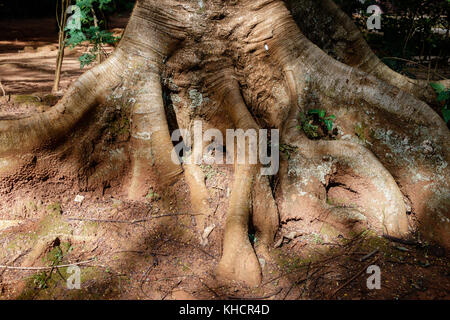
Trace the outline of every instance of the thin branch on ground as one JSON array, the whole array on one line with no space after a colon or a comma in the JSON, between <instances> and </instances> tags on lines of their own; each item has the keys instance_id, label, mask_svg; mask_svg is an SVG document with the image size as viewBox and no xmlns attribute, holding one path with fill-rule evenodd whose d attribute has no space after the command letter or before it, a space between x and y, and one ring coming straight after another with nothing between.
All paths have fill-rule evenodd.
<instances>
[{"instance_id":1,"label":"thin branch on ground","mask_svg":"<svg viewBox=\"0 0 450 320\"><path fill-rule=\"evenodd\" d=\"M369 264L368 264L357 273L353 276L347 280L347 281L334 291L329 296L328 298L330 299L333 297L340 291L347 286L354 280L366 271L368 267L372 265L378 261L379 259L380 258L376 258L376 259Z\"/></svg>"},{"instance_id":2,"label":"thin branch on ground","mask_svg":"<svg viewBox=\"0 0 450 320\"><path fill-rule=\"evenodd\" d=\"M279 289L273 293L265 296L259 297L243 297L229 296L226 298L233 300L262 300L270 298L275 296L282 292L283 288L281 288Z\"/></svg>"},{"instance_id":3,"label":"thin branch on ground","mask_svg":"<svg viewBox=\"0 0 450 320\"><path fill-rule=\"evenodd\" d=\"M428 72L430 72L429 68L424 66L420 63L407 59L396 57L385 57L382 59L391 60L395 60L410 63L414 64L426 70L428 70ZM446 80L447 78L433 70L434 71L430 71L433 73L437 76L441 78L442 80Z\"/></svg>"},{"instance_id":4,"label":"thin branch on ground","mask_svg":"<svg viewBox=\"0 0 450 320\"><path fill-rule=\"evenodd\" d=\"M359 260L362 262L363 262L367 260L380 251L377 249L364 256Z\"/></svg>"},{"instance_id":5,"label":"thin branch on ground","mask_svg":"<svg viewBox=\"0 0 450 320\"><path fill-rule=\"evenodd\" d=\"M93 257L92 259L76 263L67 264L63 265L59 265L46 267L18 267L12 266L0 265L0 268L3 268L9 270L32 270L36 271L51 270L55 268L63 268L73 266L77 266L86 264L91 262L95 260Z\"/></svg>"},{"instance_id":6,"label":"thin branch on ground","mask_svg":"<svg viewBox=\"0 0 450 320\"><path fill-rule=\"evenodd\" d=\"M161 300L165 300L166 297L173 292L173 290L179 286L182 282L184 280L179 280L175 286L173 286L170 292L165 292L167 293L163 296Z\"/></svg>"},{"instance_id":7,"label":"thin branch on ground","mask_svg":"<svg viewBox=\"0 0 450 320\"><path fill-rule=\"evenodd\" d=\"M384 238L390 241L400 243L406 245L420 245L420 243L416 241L412 240L408 240L394 237L386 234L383 234L383 238Z\"/></svg>"},{"instance_id":8,"label":"thin branch on ground","mask_svg":"<svg viewBox=\"0 0 450 320\"><path fill-rule=\"evenodd\" d=\"M203 286L207 288L207 290L211 292L216 298L221 298L221 296L217 293L204 282L203 279L199 278L201 279L199 279Z\"/></svg>"},{"instance_id":9,"label":"thin branch on ground","mask_svg":"<svg viewBox=\"0 0 450 320\"><path fill-rule=\"evenodd\" d=\"M6 264L10 264L14 263L20 258L27 254L31 250L29 249L27 250L26 250L20 253L15 257L8 263ZM0 276L4 275L2 274L8 269L4 268L2 268L4 269L0 272Z\"/></svg>"},{"instance_id":10,"label":"thin branch on ground","mask_svg":"<svg viewBox=\"0 0 450 320\"><path fill-rule=\"evenodd\" d=\"M159 263L158 259L154 256L153 258L154 260L150 266L147 269L142 277L140 281L140 289L145 296L145 293L143 289L143 285L147 277L151 270L159 264Z\"/></svg>"},{"instance_id":11,"label":"thin branch on ground","mask_svg":"<svg viewBox=\"0 0 450 320\"><path fill-rule=\"evenodd\" d=\"M90 222L111 223L133 224L134 224L146 222L151 221L151 220L165 217L178 216L196 216L200 214L184 214L180 213L182 214L165 214L151 217L151 218L142 219L130 220L124 220L102 219L80 218L70 217L66 218L66 220L71 221L86 221Z\"/></svg>"}]
</instances>

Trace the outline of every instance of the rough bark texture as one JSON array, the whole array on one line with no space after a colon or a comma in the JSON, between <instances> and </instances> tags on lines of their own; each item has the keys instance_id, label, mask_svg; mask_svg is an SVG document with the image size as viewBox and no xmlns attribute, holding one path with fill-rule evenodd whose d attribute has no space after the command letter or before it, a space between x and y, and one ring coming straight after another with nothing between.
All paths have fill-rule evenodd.
<instances>
[{"instance_id":1,"label":"rough bark texture","mask_svg":"<svg viewBox=\"0 0 450 320\"><path fill-rule=\"evenodd\" d=\"M51 175L73 177L84 190L96 190L114 179L121 181L129 199L142 200L150 189L161 189L179 179L184 167L171 161L172 146L166 106L173 105L177 127L192 130L194 120L204 120L203 129L216 128L224 133L227 128L280 128L283 144L297 147L296 151L282 161L276 187L271 190L268 179L257 175L257 165L236 165L225 226L222 257L217 269L217 277L226 281L234 280L253 287L261 281L260 264L248 236L248 226L250 219L262 241L256 252L262 257L271 246L280 222L283 229L312 229L318 232L347 233L368 228L397 237L407 237L417 227L423 237L449 247L449 132L444 122L423 100L429 101L430 91L423 83L413 82L389 70L380 63L351 23L331 1L285 1L264 0L213 1L139 0L118 48L110 58L81 77L54 108L41 115L11 120L0 120L0 160L1 192L6 196L30 181ZM337 116L338 140L310 140L298 128L300 112L319 107ZM201 170L195 165L184 165L194 210L199 214L197 224L200 234L212 214ZM111 113L131 120L129 139L111 144L103 129L111 119ZM419 224L409 227L407 213L415 216ZM304 17L327 19L327 23L312 22ZM310 41L319 39L321 49ZM334 58L323 51L334 51Z\"/></svg>"}]
</instances>

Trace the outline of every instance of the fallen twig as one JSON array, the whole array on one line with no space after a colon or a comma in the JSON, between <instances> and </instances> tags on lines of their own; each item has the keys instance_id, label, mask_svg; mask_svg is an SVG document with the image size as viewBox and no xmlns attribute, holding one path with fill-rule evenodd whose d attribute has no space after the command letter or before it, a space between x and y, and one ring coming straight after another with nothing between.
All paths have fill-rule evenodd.
<instances>
[{"instance_id":1,"label":"fallen twig","mask_svg":"<svg viewBox=\"0 0 450 320\"><path fill-rule=\"evenodd\" d=\"M216 298L220 298L221 296L218 294L203 281L204 280L200 278L200 283L201 281L202 285L206 287L208 291L209 291L214 294L214 295Z\"/></svg>"},{"instance_id":2,"label":"fallen twig","mask_svg":"<svg viewBox=\"0 0 450 320\"><path fill-rule=\"evenodd\" d=\"M129 250L121 250L119 251L115 251L111 252L111 254L124 253L128 253L143 254L141 255L147 254L154 255L165 256L169 256L169 254L165 253L157 252L153 251L149 252L147 251Z\"/></svg>"},{"instance_id":3,"label":"fallen twig","mask_svg":"<svg viewBox=\"0 0 450 320\"><path fill-rule=\"evenodd\" d=\"M378 258L374 260L374 261L367 265L363 268L360 271L350 278L342 285L333 292L328 298L330 299L340 291L348 285L354 280L366 271L368 267L374 264L380 258Z\"/></svg>"},{"instance_id":4,"label":"fallen twig","mask_svg":"<svg viewBox=\"0 0 450 320\"><path fill-rule=\"evenodd\" d=\"M173 290L179 286L182 282L184 280L179 280L176 285L172 287L171 291L166 292L166 293L162 298L161 300L165 300L166 297L173 292Z\"/></svg>"},{"instance_id":5,"label":"fallen twig","mask_svg":"<svg viewBox=\"0 0 450 320\"><path fill-rule=\"evenodd\" d=\"M310 268L311 262L308 266L306 277L304 280L304 284L302 288L301 294L300 294L299 298L303 299L307 289L308 289L309 285L308 284L310 279L312 275L310 273ZM314 276L317 272L317 271L313 273Z\"/></svg>"},{"instance_id":6,"label":"fallen twig","mask_svg":"<svg viewBox=\"0 0 450 320\"><path fill-rule=\"evenodd\" d=\"M329 260L332 260L337 258L341 255L337 256L333 256L329 258L319 261L315 262L311 262L305 265L302 265L296 268L295 270L287 272L281 275L269 280L261 285L261 286L265 286L277 280L292 274L295 274L304 271L304 268L316 267L317 268L321 267L323 268L328 267L330 266L324 263L331 261Z\"/></svg>"},{"instance_id":7,"label":"fallen twig","mask_svg":"<svg viewBox=\"0 0 450 320\"><path fill-rule=\"evenodd\" d=\"M72 266L76 266L86 264L91 262L95 260L94 258L89 260L76 263L69 264L63 265L52 266L46 267L16 267L12 266L0 265L0 268L8 269L13 270L35 270L39 271L44 270L51 270L55 268L63 268Z\"/></svg>"},{"instance_id":8,"label":"fallen twig","mask_svg":"<svg viewBox=\"0 0 450 320\"><path fill-rule=\"evenodd\" d=\"M402 58L396 57L385 57L381 60L395 60L414 64L426 70L429 70L429 66L428 68L417 62L410 60ZM435 71L430 71L433 73L444 80L448 79L447 78L440 74ZM431 64L430 65L431 67Z\"/></svg>"},{"instance_id":9,"label":"fallen twig","mask_svg":"<svg viewBox=\"0 0 450 320\"><path fill-rule=\"evenodd\" d=\"M270 298L279 294L283 289L284 288L280 288L280 289L273 293L266 296L258 297L243 297L229 296L226 298L233 300L261 300Z\"/></svg>"},{"instance_id":10,"label":"fallen twig","mask_svg":"<svg viewBox=\"0 0 450 320\"><path fill-rule=\"evenodd\" d=\"M380 251L377 249L364 256L359 260L362 262L363 262L367 260L374 255Z\"/></svg>"},{"instance_id":11,"label":"fallen twig","mask_svg":"<svg viewBox=\"0 0 450 320\"><path fill-rule=\"evenodd\" d=\"M144 295L145 293L143 289L143 285L146 280L147 277L151 270L159 264L159 262L155 255L154 257L153 255L153 262L147 269L142 277L140 281L140 290L141 290Z\"/></svg>"},{"instance_id":12,"label":"fallen twig","mask_svg":"<svg viewBox=\"0 0 450 320\"><path fill-rule=\"evenodd\" d=\"M165 217L176 216L185 216L187 215L192 216L196 216L199 214L184 214L180 213L182 214L165 214L151 217L151 218L142 219L130 220L121 220L103 219L81 218L70 217L66 218L66 220L71 221L85 221L91 222L112 223L133 224L134 224L146 222L151 221L151 220Z\"/></svg>"},{"instance_id":13,"label":"fallen twig","mask_svg":"<svg viewBox=\"0 0 450 320\"><path fill-rule=\"evenodd\" d=\"M420 243L416 241L412 240L407 240L399 238L394 237L386 234L383 234L383 238L384 238L393 242L402 243L400 244L409 245L420 245Z\"/></svg>"},{"instance_id":14,"label":"fallen twig","mask_svg":"<svg viewBox=\"0 0 450 320\"><path fill-rule=\"evenodd\" d=\"M29 249L25 251L20 253L14 258L13 257L12 261L11 261L6 264L10 264L15 262L20 258L25 255L31 250ZM2 268L4 269L0 272L0 276L4 275L2 274L8 269Z\"/></svg>"}]
</instances>

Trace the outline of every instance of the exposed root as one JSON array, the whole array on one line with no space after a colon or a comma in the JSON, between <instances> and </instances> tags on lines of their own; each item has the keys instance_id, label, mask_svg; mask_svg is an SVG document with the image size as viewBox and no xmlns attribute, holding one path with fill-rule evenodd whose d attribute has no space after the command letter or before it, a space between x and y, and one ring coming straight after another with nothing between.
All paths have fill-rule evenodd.
<instances>
[{"instance_id":1,"label":"exposed root","mask_svg":"<svg viewBox=\"0 0 450 320\"><path fill-rule=\"evenodd\" d=\"M297 105L296 96L301 105L300 109L309 108L308 101L312 95L323 109L328 105L350 105L356 108L372 108L387 117L395 117L406 123L425 128L433 128L433 142L440 146L443 162L448 163L449 131L442 118L426 104L404 91L390 85L364 72L338 62L326 54L302 35L295 24L280 14L277 21L284 21L282 34L275 28L274 37L268 41L268 46L272 49L271 56L285 72L292 105ZM315 172L324 164L321 156L336 156L337 163L347 164L354 171L358 171L357 175L373 187L365 199L364 215L378 218L372 221L368 220L370 226L374 225L380 231L396 233L403 235L408 231L405 214L405 207L402 194L392 176L369 150L357 146L339 142L323 142L317 143L305 141L301 142L284 137L285 141L298 146L304 154L302 162L292 165L294 173L295 167L305 166ZM289 188L285 178L285 190L283 194L292 202L301 201L290 197L301 198L305 206L310 207L300 218L316 215L318 220L325 220L332 212L324 210L323 203L326 199L326 191L313 185L319 183L320 179L315 179L297 191ZM381 203L369 206L370 193L376 191ZM445 187L441 182L433 189L436 194L442 194ZM343 210L339 207L338 216L344 211L349 211L350 222L355 216L354 209ZM286 123L287 129L295 131L298 123ZM282 208L281 211L294 210L295 205L290 203L289 208ZM445 212L442 221L446 221ZM442 214L432 213L438 217ZM298 118L298 115L289 119Z\"/></svg>"},{"instance_id":2,"label":"exposed root","mask_svg":"<svg viewBox=\"0 0 450 320\"><path fill-rule=\"evenodd\" d=\"M312 106L308 100L313 94L322 109L352 109L358 112L373 112L374 116L391 117L413 124L418 130L434 129L433 135L442 150L442 163L449 159L449 132L442 119L425 104L406 91L415 92L419 84L410 85L407 79L391 73L390 85L382 81L385 70L369 53L345 65L334 60L303 36L282 1L257 1L243 0L226 7L228 12L218 12L224 8L223 3L207 2L203 13L177 1L139 1L119 49L105 62L82 76L58 105L43 114L17 120L0 121L0 173L20 172L4 189L9 193L18 180L25 185L37 166L48 167L63 163L68 166L63 173L73 174L79 167L78 160L87 167L75 173L94 188L115 172L118 184L123 182L118 176L123 174L131 157L131 167L125 191L132 200L142 200L152 186L164 188L178 177L183 168L172 160L173 147L165 112L160 76L167 68L167 82L172 94L178 125L188 127L194 119L200 119L222 133L231 128L246 130L262 127L282 129L283 143L298 147L287 159L281 163L280 180L273 193L267 177L258 175L259 166L249 163L249 152L245 151L246 163L236 164L224 232L222 257L217 267L217 278L250 286L259 286L262 276L257 254L266 258L281 220L285 237L292 240L306 231L340 233L359 232L364 229L371 228L394 237L402 237L409 232L404 198L399 185L414 205L414 199L394 179L402 181L384 161L384 150L378 158L368 149L355 143L343 141L310 141L297 129L299 113ZM40 152L55 149L88 114L89 110L112 97L117 86L129 94L132 101L130 141L123 141L118 154L105 157L106 152L98 152L99 161L90 162L95 147L106 149L102 143L92 142L89 149L84 144L93 135L82 130L89 125L78 127L77 137L83 137L83 144L76 153L86 153L86 158L66 161L73 147L69 142L76 141L73 137L51 156L51 165L39 158ZM204 173L194 162L184 165L186 179L191 191L191 201L199 233L203 233L208 218L212 216ZM438 181L429 190L445 200L446 182ZM45 251L49 244L36 244L36 252L31 255L30 266ZM257 233L256 249L252 246L248 235L250 218ZM145 220L88 219L83 220L132 224ZM59 169L45 169L45 177L64 171ZM439 216L445 226L435 228L446 231L450 223ZM448 169L442 164L443 180L447 177ZM446 202L442 201L436 208L442 213ZM355 34L353 45L362 45ZM215 30L206 36L203 31L210 28ZM249 111L241 94L241 87L249 107ZM341 121L352 121L351 116ZM205 250L195 247L211 257Z\"/></svg>"},{"instance_id":3,"label":"exposed root","mask_svg":"<svg viewBox=\"0 0 450 320\"><path fill-rule=\"evenodd\" d=\"M252 210L253 215L252 216L253 224L256 230L256 237L258 240L256 244L256 250L258 255L262 255L268 260L268 248L272 247L276 233L279 227L279 217L277 205L273 197L268 177L264 176L258 175L254 184Z\"/></svg>"},{"instance_id":4,"label":"exposed root","mask_svg":"<svg viewBox=\"0 0 450 320\"><path fill-rule=\"evenodd\" d=\"M403 195L400 191L397 184L390 173L386 169L370 151L359 145L343 141L322 141L317 144L315 149L318 155L329 156L336 158L339 163L343 163L353 171L359 178L354 181L352 185L354 189L365 188L366 192L362 193L364 198L360 198L360 202L365 204L363 211L365 216L375 223L371 226L376 230L381 230L385 233L393 235L404 236L408 233L408 221L407 221L405 204L403 200ZM367 192L367 184L375 186L372 192Z\"/></svg>"},{"instance_id":5,"label":"exposed root","mask_svg":"<svg viewBox=\"0 0 450 320\"><path fill-rule=\"evenodd\" d=\"M251 286L256 286L260 284L261 280L261 269L253 248L248 238L248 234L249 212L251 203L249 202L254 177L256 173L256 168L238 165L235 170L235 179L233 183L233 190L230 197L230 201L226 221L223 244L223 254L216 271L217 278L220 280L227 280L236 281Z\"/></svg>"},{"instance_id":6,"label":"exposed root","mask_svg":"<svg viewBox=\"0 0 450 320\"><path fill-rule=\"evenodd\" d=\"M354 144L337 141L308 142L296 135L295 141L289 140L291 144L297 145L301 148L297 154L281 166L281 191L283 200L280 210L282 222L299 219L306 224L308 229L314 228L314 232L322 232L324 223L329 225L328 229L332 228L344 233L357 232L368 228L373 229L380 233L396 234L401 237L409 232L403 196L393 178L372 154L367 150ZM343 185L338 199L329 199L326 188L333 176L338 174L342 175L338 178ZM350 171L345 172L345 168Z\"/></svg>"},{"instance_id":7,"label":"exposed root","mask_svg":"<svg viewBox=\"0 0 450 320\"><path fill-rule=\"evenodd\" d=\"M156 170L158 178L157 182L163 186L174 182L174 180L182 171L181 166L173 162L171 158L171 153L173 148L166 118L159 75L153 72L149 72L138 84L139 91L136 97L136 102L133 107L131 119L132 123L131 134L131 150L132 165L131 182L128 194L129 198L137 200L145 196L154 182L148 180L154 175L150 174Z\"/></svg>"},{"instance_id":8,"label":"exposed root","mask_svg":"<svg viewBox=\"0 0 450 320\"><path fill-rule=\"evenodd\" d=\"M322 34L322 37L315 35L316 44L326 51L331 51L342 62L374 76L379 79L406 92L427 103L432 104L436 104L436 94L427 81L414 79L409 78L392 70L375 55L363 37L360 31L349 16L345 13L331 0L309 1L302 4L287 0L286 2L290 8L294 18L301 27L306 23L305 15L311 14L306 11L312 7L316 8L313 17L321 19L315 25L314 33ZM450 85L448 80L438 81L446 86ZM321 41L330 41L333 43L321 43Z\"/></svg>"},{"instance_id":9,"label":"exposed root","mask_svg":"<svg viewBox=\"0 0 450 320\"><path fill-rule=\"evenodd\" d=\"M124 64L125 56L119 49L107 60L84 74L72 85L67 93L61 101L47 112L29 117L15 120L4 120L0 121L0 156L5 157L11 155L23 154L44 146L51 146L67 137L68 134L89 110L96 105L106 100L109 90L120 83L121 68Z\"/></svg>"},{"instance_id":10,"label":"exposed root","mask_svg":"<svg viewBox=\"0 0 450 320\"><path fill-rule=\"evenodd\" d=\"M206 225L206 220L212 215L212 211L209 205L209 193L206 187L205 180L205 176L201 168L197 165L193 163L184 165L186 182L188 183L190 189L191 199L191 204L193 207L195 213L197 214L196 219L197 228L200 233L202 233Z\"/></svg>"},{"instance_id":11,"label":"exposed root","mask_svg":"<svg viewBox=\"0 0 450 320\"><path fill-rule=\"evenodd\" d=\"M261 280L261 269L253 248L249 241L248 234L249 212L251 204L250 200L253 183L257 172L257 166L248 164L235 164L235 173L226 221L223 244L223 252L221 260L217 268L216 273L218 279L236 281L251 286L256 286L260 284ZM242 99L237 82L232 80L225 84L226 80L222 82L223 87L216 90L223 92L224 99L223 103L233 122L236 128L245 130L258 128ZM249 154L246 150L246 161L249 162Z\"/></svg>"}]
</instances>

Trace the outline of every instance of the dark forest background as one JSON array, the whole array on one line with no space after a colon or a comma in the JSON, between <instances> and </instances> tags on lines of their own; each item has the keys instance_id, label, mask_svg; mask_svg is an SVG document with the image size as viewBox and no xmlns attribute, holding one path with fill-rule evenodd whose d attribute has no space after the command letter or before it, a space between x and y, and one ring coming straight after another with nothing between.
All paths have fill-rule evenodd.
<instances>
[{"instance_id":1,"label":"dark forest background","mask_svg":"<svg viewBox=\"0 0 450 320\"><path fill-rule=\"evenodd\" d=\"M56 13L56 4L58 0L0 0L0 18L14 19L27 18L40 18L38 17L47 18L54 17ZM129 12L133 8L135 1L133 0L111 0L108 12L111 13L116 13Z\"/></svg>"}]
</instances>

